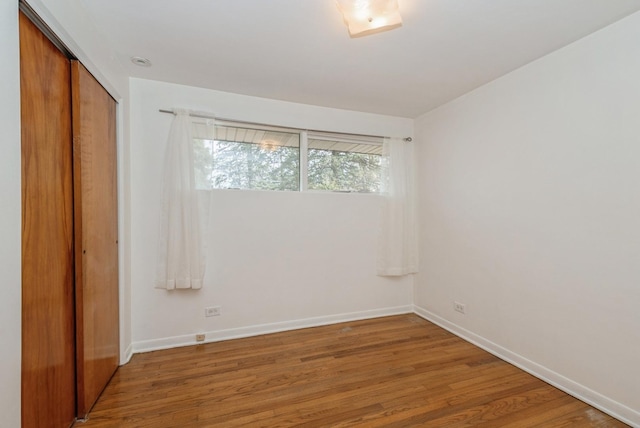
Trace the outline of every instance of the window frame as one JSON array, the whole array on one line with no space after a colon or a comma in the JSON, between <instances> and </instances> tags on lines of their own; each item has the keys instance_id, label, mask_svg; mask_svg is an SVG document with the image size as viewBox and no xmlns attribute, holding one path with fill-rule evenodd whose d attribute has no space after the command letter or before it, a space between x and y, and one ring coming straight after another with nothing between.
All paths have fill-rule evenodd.
<instances>
[{"instance_id":1,"label":"window frame","mask_svg":"<svg viewBox=\"0 0 640 428\"><path fill-rule=\"evenodd\" d=\"M192 117L192 123L194 127L198 126L207 128L205 137L193 134L193 140L203 140L216 141L215 134L215 127L219 126L288 133L299 135L299 156L298 167L299 181L297 190L278 190L247 188L218 188L212 186L205 190L240 190L311 193L339 193L356 194L379 195L381 191L373 192L364 192L349 190L335 190L309 189L309 139L332 141L342 143L377 146L382 148L384 137L315 130L300 129L249 122ZM372 153L371 154L383 157L382 154Z\"/></svg>"}]
</instances>

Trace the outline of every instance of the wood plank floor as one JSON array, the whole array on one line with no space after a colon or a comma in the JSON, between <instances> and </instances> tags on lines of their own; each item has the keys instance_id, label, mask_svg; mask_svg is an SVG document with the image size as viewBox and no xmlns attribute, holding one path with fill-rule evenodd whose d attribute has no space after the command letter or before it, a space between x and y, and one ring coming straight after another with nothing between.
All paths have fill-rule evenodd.
<instances>
[{"instance_id":1,"label":"wood plank floor","mask_svg":"<svg viewBox=\"0 0 640 428\"><path fill-rule=\"evenodd\" d=\"M363 426L368 427L465 427L482 425L493 427L622 427L626 425L522 371L413 314L339 324L135 355L130 363L119 368L85 423L76 423L75 427L284 427L288 426L331 427Z\"/></svg>"}]
</instances>

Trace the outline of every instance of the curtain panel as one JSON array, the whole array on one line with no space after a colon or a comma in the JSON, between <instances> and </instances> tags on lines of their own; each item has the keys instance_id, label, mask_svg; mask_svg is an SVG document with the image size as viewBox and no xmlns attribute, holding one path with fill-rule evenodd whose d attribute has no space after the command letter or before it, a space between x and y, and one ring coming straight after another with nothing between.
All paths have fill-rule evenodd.
<instances>
[{"instance_id":1,"label":"curtain panel","mask_svg":"<svg viewBox=\"0 0 640 428\"><path fill-rule=\"evenodd\" d=\"M170 129L165 156L161 213L161 227L159 237L159 249L156 288L167 289L201 289L205 270L205 262L202 238L203 229L199 211L199 196L195 185L194 162L194 154L191 119L187 110L177 110Z\"/></svg>"},{"instance_id":2,"label":"curtain panel","mask_svg":"<svg viewBox=\"0 0 640 428\"><path fill-rule=\"evenodd\" d=\"M378 246L377 275L382 276L401 276L418 272L418 255L417 224L413 143L397 138L385 138L383 143L381 192L383 197Z\"/></svg>"}]
</instances>

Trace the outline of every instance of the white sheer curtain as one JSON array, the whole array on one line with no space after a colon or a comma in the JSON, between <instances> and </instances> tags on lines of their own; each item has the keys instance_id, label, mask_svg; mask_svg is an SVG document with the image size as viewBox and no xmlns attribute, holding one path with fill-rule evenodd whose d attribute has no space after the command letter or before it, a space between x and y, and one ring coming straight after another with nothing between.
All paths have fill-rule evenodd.
<instances>
[{"instance_id":1,"label":"white sheer curtain","mask_svg":"<svg viewBox=\"0 0 640 428\"><path fill-rule=\"evenodd\" d=\"M200 219L198 193L195 186L194 167L194 154L191 119L187 110L175 110L176 115L171 126L165 156L158 266L156 288L170 289L201 289L205 268L205 261L202 240L202 228Z\"/></svg>"},{"instance_id":2,"label":"white sheer curtain","mask_svg":"<svg viewBox=\"0 0 640 428\"><path fill-rule=\"evenodd\" d=\"M381 276L399 276L418 272L417 218L416 209L413 142L406 142L402 139L386 138L383 143L381 192L384 198L383 202L379 237L377 274Z\"/></svg>"}]
</instances>

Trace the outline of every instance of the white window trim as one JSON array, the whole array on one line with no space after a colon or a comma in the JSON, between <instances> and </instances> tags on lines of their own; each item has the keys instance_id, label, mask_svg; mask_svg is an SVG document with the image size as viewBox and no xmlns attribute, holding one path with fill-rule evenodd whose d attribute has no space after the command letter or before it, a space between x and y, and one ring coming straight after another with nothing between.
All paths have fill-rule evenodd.
<instances>
[{"instance_id":1,"label":"white window trim","mask_svg":"<svg viewBox=\"0 0 640 428\"><path fill-rule=\"evenodd\" d=\"M309 192L308 185L308 131L301 131L300 136L299 143L300 141L299 154L300 157L299 162L299 180L300 178L299 191L302 192Z\"/></svg>"}]
</instances>

